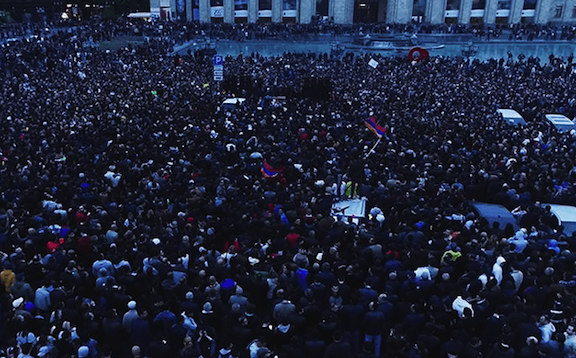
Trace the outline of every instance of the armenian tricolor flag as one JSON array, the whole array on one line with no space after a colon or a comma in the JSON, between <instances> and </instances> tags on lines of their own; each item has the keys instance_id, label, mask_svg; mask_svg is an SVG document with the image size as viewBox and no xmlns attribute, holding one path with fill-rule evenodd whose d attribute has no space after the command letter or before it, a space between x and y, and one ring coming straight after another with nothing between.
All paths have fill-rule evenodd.
<instances>
[{"instance_id":1,"label":"armenian tricolor flag","mask_svg":"<svg viewBox=\"0 0 576 358\"><path fill-rule=\"evenodd\" d=\"M262 173L265 178L273 178L279 175L283 172L285 168L284 166L276 168L268 164L266 160L263 160L261 170Z\"/></svg>"},{"instance_id":2,"label":"armenian tricolor flag","mask_svg":"<svg viewBox=\"0 0 576 358\"><path fill-rule=\"evenodd\" d=\"M369 130L370 129L378 138L382 138L382 136L384 136L386 132L386 128L382 126L377 123L377 118L376 116L372 116L365 120L365 123Z\"/></svg>"}]
</instances>

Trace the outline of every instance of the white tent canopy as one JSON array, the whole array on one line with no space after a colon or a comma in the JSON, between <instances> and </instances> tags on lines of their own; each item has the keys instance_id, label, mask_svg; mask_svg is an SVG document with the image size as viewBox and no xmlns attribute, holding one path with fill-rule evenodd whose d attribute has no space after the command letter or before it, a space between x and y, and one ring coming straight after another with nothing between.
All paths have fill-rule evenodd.
<instances>
[{"instance_id":1,"label":"white tent canopy","mask_svg":"<svg viewBox=\"0 0 576 358\"><path fill-rule=\"evenodd\" d=\"M130 13L128 16L128 18L145 18L145 19L153 17L151 12L137 12L135 13Z\"/></svg>"}]
</instances>

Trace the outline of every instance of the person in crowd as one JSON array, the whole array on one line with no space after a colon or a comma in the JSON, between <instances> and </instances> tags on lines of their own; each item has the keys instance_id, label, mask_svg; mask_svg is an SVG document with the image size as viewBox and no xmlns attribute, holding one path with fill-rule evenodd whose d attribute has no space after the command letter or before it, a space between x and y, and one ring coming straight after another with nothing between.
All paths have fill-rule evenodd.
<instances>
[{"instance_id":1,"label":"person in crowd","mask_svg":"<svg viewBox=\"0 0 576 358\"><path fill-rule=\"evenodd\" d=\"M347 53L340 55L295 53L266 57L257 53L225 57L225 82L213 84L212 60L201 50L174 58L175 45L201 35L237 40L298 37L327 31L336 34L419 32L472 33L482 38L500 36L499 31L456 25L336 25L318 20L309 25L255 24L157 24L123 20L92 21L60 31L31 24L0 25L0 253L0 347L25 357L280 357L398 357L529 356L574 355L574 285L575 234L556 220L547 203L572 204L576 188L576 132L560 132L541 119L543 114L559 112L573 118L576 114L576 77L571 60L552 56L546 62L536 58L473 60L456 57L432 57L430 61L410 63L403 57ZM338 220L331 215L332 203L348 197L338 189L352 182L349 198L364 198L375 217ZM490 223L472 210L472 201L497 202L516 212L519 226ZM574 38L575 28L529 24L506 29L515 38ZM87 45L135 33L148 37L148 41L109 52ZM496 107L522 110L528 122L524 127L507 126L496 113ZM2 40L31 32L42 33L42 39ZM229 97L246 98L232 110L221 105ZM365 126L367 118L377 118L378 135Z\"/></svg>"}]
</instances>

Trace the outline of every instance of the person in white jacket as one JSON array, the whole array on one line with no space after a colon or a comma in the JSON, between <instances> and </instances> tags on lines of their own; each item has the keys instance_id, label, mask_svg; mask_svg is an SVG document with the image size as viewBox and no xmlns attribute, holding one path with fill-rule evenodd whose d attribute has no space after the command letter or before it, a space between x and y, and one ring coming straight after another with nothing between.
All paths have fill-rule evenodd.
<instances>
[{"instance_id":1,"label":"person in white jacket","mask_svg":"<svg viewBox=\"0 0 576 358\"><path fill-rule=\"evenodd\" d=\"M516 232L514 236L510 237L507 241L508 244L514 244L515 246L515 252L518 253L522 253L529 243L527 239L528 237L528 233L527 229L523 228Z\"/></svg>"},{"instance_id":2,"label":"person in white jacket","mask_svg":"<svg viewBox=\"0 0 576 358\"><path fill-rule=\"evenodd\" d=\"M495 278L497 281L498 285L500 285L502 281L503 277L503 271L502 266L506 261L503 256L499 256L497 259L495 264L493 265L492 274Z\"/></svg>"},{"instance_id":3,"label":"person in white jacket","mask_svg":"<svg viewBox=\"0 0 576 358\"><path fill-rule=\"evenodd\" d=\"M552 339L552 336L555 331L556 333L556 328L547 315L541 315L539 321L537 325L541 332L542 336L541 343L546 344Z\"/></svg>"},{"instance_id":4,"label":"person in white jacket","mask_svg":"<svg viewBox=\"0 0 576 358\"><path fill-rule=\"evenodd\" d=\"M473 317L474 315L474 311L472 306L469 302L462 298L462 296L457 296L455 300L453 301L452 305L452 309L458 312L458 316L461 318Z\"/></svg>"}]
</instances>

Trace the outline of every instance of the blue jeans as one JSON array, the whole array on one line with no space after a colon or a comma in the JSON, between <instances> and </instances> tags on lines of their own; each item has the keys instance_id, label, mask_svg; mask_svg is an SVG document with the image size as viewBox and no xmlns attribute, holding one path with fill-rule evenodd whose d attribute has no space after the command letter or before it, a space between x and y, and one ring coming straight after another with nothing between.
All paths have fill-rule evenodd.
<instances>
[{"instance_id":1,"label":"blue jeans","mask_svg":"<svg viewBox=\"0 0 576 358\"><path fill-rule=\"evenodd\" d=\"M376 335L372 335L366 334L365 337L364 341L367 342L373 342L374 344L374 355L376 358L380 357L381 349L381 340L382 336L380 334Z\"/></svg>"}]
</instances>

